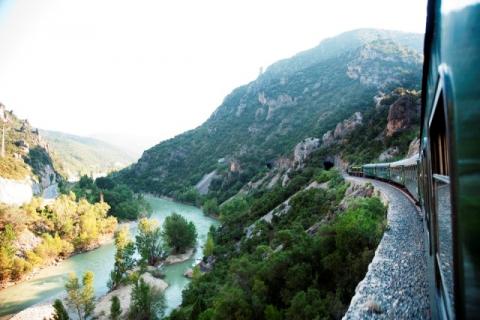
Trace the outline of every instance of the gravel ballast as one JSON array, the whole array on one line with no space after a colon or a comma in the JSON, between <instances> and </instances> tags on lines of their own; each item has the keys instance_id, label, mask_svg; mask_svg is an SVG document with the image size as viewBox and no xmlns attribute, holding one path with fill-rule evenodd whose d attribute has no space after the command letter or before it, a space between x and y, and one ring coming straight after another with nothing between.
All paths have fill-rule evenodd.
<instances>
[{"instance_id":1,"label":"gravel ballast","mask_svg":"<svg viewBox=\"0 0 480 320\"><path fill-rule=\"evenodd\" d=\"M354 177L345 177L350 183L361 184L369 182L387 198L389 203L387 216L388 226L378 247L364 279L358 284L355 294L343 319L430 319L430 313L427 278L427 263L424 248L424 233L422 219L418 209L406 195L398 189L386 183L369 179Z\"/></svg>"}]
</instances>

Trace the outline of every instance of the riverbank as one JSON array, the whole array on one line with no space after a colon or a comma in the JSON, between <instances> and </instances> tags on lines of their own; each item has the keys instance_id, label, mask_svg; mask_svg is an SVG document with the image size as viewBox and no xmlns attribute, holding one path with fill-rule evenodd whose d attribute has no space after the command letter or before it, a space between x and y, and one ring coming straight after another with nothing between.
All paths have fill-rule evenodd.
<instances>
[{"instance_id":1,"label":"riverbank","mask_svg":"<svg viewBox=\"0 0 480 320\"><path fill-rule=\"evenodd\" d=\"M0 292L3 290L30 280L36 276L44 269L49 267L56 266L62 262L71 258L77 255L92 251L97 249L106 244L113 243L114 236L114 232L100 236L102 237L91 247L73 252L67 256L63 257L57 257L44 262L41 266L36 267L30 272L24 275L19 279L15 281L7 281L0 283Z\"/></svg>"},{"instance_id":2,"label":"riverbank","mask_svg":"<svg viewBox=\"0 0 480 320\"><path fill-rule=\"evenodd\" d=\"M130 305L131 297L131 292L134 285L126 285L105 294L96 299L96 306L94 312L95 316L99 319L107 319L110 312L111 300L113 296L117 296L119 298L121 307L123 311L122 316L125 315ZM52 305L55 300L49 300L29 307L14 315L10 320L18 320L49 319L53 316L54 310ZM163 292L168 288L169 284L164 280L153 276L154 267L150 267L141 277L144 281L152 287ZM165 265L170 265L182 263L192 258L196 248L192 248L183 254L169 255L164 261ZM65 305L66 302L64 297L61 299Z\"/></svg>"},{"instance_id":3,"label":"riverbank","mask_svg":"<svg viewBox=\"0 0 480 320\"><path fill-rule=\"evenodd\" d=\"M70 272L75 272L79 277L87 271L92 271L95 275L94 283L95 295L100 297L108 293L107 283L114 265L115 247L113 243L107 243L94 250L72 256L52 266L43 268L39 273L29 280L0 291L0 320L5 320L31 307L41 305L54 299L65 295L64 285ZM165 218L174 211L195 224L198 233L197 244L191 255L184 255L182 259L175 259L177 263L171 264L164 263L162 273L166 276L162 279L170 284L164 293L167 307L166 315L182 303L182 291L188 285L189 281L183 274L196 261L203 257L202 245L206 242L208 231L212 225L217 226L219 222L204 214L199 208L149 196L146 200L151 204L153 211L151 218L158 220L161 225ZM128 225L132 235L136 233L137 225L133 222L122 223L118 226ZM42 320L43 316L38 318L30 318L33 320L37 319Z\"/></svg>"},{"instance_id":4,"label":"riverbank","mask_svg":"<svg viewBox=\"0 0 480 320\"><path fill-rule=\"evenodd\" d=\"M120 305L122 312L121 317L126 316L131 302L131 293L133 288L133 284L130 284L119 288L110 292L103 296L97 299L96 304L94 311L95 317L101 320L104 319L109 319L110 309L111 305L111 301L114 296L118 297ZM161 292L164 292L168 287L168 283L161 279L154 277L150 272L146 272L139 277L142 279L152 288Z\"/></svg>"}]
</instances>

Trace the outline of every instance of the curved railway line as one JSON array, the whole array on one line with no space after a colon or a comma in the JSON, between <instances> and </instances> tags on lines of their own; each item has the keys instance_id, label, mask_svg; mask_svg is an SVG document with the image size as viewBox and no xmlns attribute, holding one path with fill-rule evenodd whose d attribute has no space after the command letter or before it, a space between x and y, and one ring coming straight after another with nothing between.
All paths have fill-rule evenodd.
<instances>
[{"instance_id":1,"label":"curved railway line","mask_svg":"<svg viewBox=\"0 0 480 320\"><path fill-rule=\"evenodd\" d=\"M388 211L387 215L388 227L375 253L375 257L369 266L366 276L359 284L344 319L430 319L431 315L429 302L427 265L425 253L424 231L422 217L417 207L404 191L388 183L376 180L351 176L345 176L346 180L351 183L358 184L372 183L375 189L379 191L388 201Z\"/></svg>"}]
</instances>

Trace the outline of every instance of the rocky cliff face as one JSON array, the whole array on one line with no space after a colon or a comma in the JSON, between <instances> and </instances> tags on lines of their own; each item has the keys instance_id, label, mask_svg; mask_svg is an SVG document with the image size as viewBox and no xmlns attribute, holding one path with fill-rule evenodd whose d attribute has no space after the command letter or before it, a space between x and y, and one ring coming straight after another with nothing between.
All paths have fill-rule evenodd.
<instances>
[{"instance_id":1,"label":"rocky cliff face","mask_svg":"<svg viewBox=\"0 0 480 320\"><path fill-rule=\"evenodd\" d=\"M7 111L3 105L1 105L0 112L3 120L5 120L6 135L5 140L5 157L0 158L0 202L16 205L30 201L33 195L41 195L45 189L55 186L61 177L56 170L48 145L40 135L38 129L32 128L28 121L17 118L12 111Z\"/></svg>"},{"instance_id":2,"label":"rocky cliff face","mask_svg":"<svg viewBox=\"0 0 480 320\"><path fill-rule=\"evenodd\" d=\"M416 123L416 119L418 119L419 111L420 106L418 102L412 99L411 96L403 95L390 106L387 121L388 121L386 129L386 136L389 137L393 136L394 134L405 130L409 128L414 123Z\"/></svg>"},{"instance_id":3,"label":"rocky cliff face","mask_svg":"<svg viewBox=\"0 0 480 320\"><path fill-rule=\"evenodd\" d=\"M383 38L366 44L360 48L354 58L348 63L346 73L349 78L357 80L366 85L372 85L382 90L390 86L399 86L404 81L403 77L403 73L406 69L405 64L415 64L422 63L422 55L417 51L400 46L395 42L390 39ZM391 52L397 52L397 55L391 55ZM388 71L385 67L385 64L389 66Z\"/></svg>"},{"instance_id":4,"label":"rocky cliff face","mask_svg":"<svg viewBox=\"0 0 480 320\"><path fill-rule=\"evenodd\" d=\"M305 139L296 145L294 149L294 162L298 164L299 165L301 165L312 152L316 150L320 147L320 140L317 138L311 138L311 137Z\"/></svg>"},{"instance_id":5,"label":"rocky cliff face","mask_svg":"<svg viewBox=\"0 0 480 320\"><path fill-rule=\"evenodd\" d=\"M324 146L328 146L339 140L340 140L352 132L360 125L363 123L363 118L361 112L355 112L352 116L337 124L334 130L330 130L325 133L322 138L322 142Z\"/></svg>"},{"instance_id":6,"label":"rocky cliff face","mask_svg":"<svg viewBox=\"0 0 480 320\"><path fill-rule=\"evenodd\" d=\"M408 152L407 153L406 158L409 158L419 153L420 149L420 139L418 138L414 138L416 139L412 140L409 146Z\"/></svg>"}]
</instances>

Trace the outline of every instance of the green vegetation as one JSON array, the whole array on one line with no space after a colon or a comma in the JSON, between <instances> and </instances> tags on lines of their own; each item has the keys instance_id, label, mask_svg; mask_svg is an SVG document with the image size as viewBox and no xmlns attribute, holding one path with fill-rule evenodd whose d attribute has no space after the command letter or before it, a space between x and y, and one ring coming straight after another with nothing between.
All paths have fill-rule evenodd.
<instances>
[{"instance_id":1,"label":"green vegetation","mask_svg":"<svg viewBox=\"0 0 480 320\"><path fill-rule=\"evenodd\" d=\"M114 267L110 274L110 278L107 285L111 291L116 289L121 285L131 284L137 280L138 273L133 271L136 266L140 266L140 272L145 272L147 266L157 266L166 256L165 248L168 244L172 249L173 253L184 252L187 248L192 247L195 243L197 235L193 223L188 221L180 215L174 213L167 217L163 226L163 232L156 220L144 218L140 219L138 223L138 232L135 238L135 242L132 241L127 227L122 228L115 233L115 244L116 250ZM148 271L155 277L163 277L162 272ZM136 251L140 256L140 260L135 258Z\"/></svg>"},{"instance_id":2,"label":"green vegetation","mask_svg":"<svg viewBox=\"0 0 480 320\"><path fill-rule=\"evenodd\" d=\"M160 291L156 290L148 285L143 279L139 279L135 284L131 296L131 302L128 315L128 318L134 320L153 320L162 319L164 314L165 306L165 300L163 295Z\"/></svg>"},{"instance_id":3,"label":"green vegetation","mask_svg":"<svg viewBox=\"0 0 480 320\"><path fill-rule=\"evenodd\" d=\"M79 320L84 320L88 319L93 315L93 311L95 307L95 299L93 283L94 278L94 274L88 270L83 276L82 285L80 283L78 279L74 273L70 274L68 281L65 285L67 293L67 305L75 311L77 315Z\"/></svg>"},{"instance_id":4,"label":"green vegetation","mask_svg":"<svg viewBox=\"0 0 480 320\"><path fill-rule=\"evenodd\" d=\"M217 216L219 213L220 208L219 208L217 199L215 198L209 198L211 199L206 199L204 203L203 204L202 208L205 213L212 216Z\"/></svg>"},{"instance_id":5,"label":"green vegetation","mask_svg":"<svg viewBox=\"0 0 480 320\"><path fill-rule=\"evenodd\" d=\"M339 209L339 203L343 200L347 185L336 170L327 171L316 169L315 161L307 163L306 168L293 172L289 183L285 188L277 187L270 190L259 190L242 197L237 196L220 207L221 228L212 229L208 237L205 252L215 255L216 263L212 271L193 278L188 288L184 291L182 305L169 316L173 320L198 319L317 319L340 318L348 305L358 282L363 278L383 233L386 210L378 198L354 198L348 201L347 209ZM273 217L271 225L264 222L257 223L250 237L246 237L245 228L289 198L290 207L285 213ZM328 189L301 190L313 180L328 182Z\"/></svg>"},{"instance_id":6,"label":"green vegetation","mask_svg":"<svg viewBox=\"0 0 480 320\"><path fill-rule=\"evenodd\" d=\"M110 274L110 279L107 285L110 290L114 290L121 284L127 283L127 271L132 270L136 263L136 260L134 259L135 249L135 243L131 240L128 227L125 226L119 230L115 233L115 245L116 249L115 258L114 268Z\"/></svg>"},{"instance_id":7,"label":"green vegetation","mask_svg":"<svg viewBox=\"0 0 480 320\"><path fill-rule=\"evenodd\" d=\"M159 226L156 220L151 220L144 218L139 221L138 226L138 233L136 236L136 246L138 251L141 256L141 263L145 264L145 263L151 266L155 266L162 259L164 254L163 249L163 245L161 241L162 234ZM181 230L177 228L176 232L181 232ZM167 223L165 221L164 227Z\"/></svg>"},{"instance_id":8,"label":"green vegetation","mask_svg":"<svg viewBox=\"0 0 480 320\"><path fill-rule=\"evenodd\" d=\"M12 242L15 240L15 233L11 225L7 225L0 235L0 279L8 279L12 276L15 271L14 266L14 262L16 259L15 252L16 250Z\"/></svg>"},{"instance_id":9,"label":"green vegetation","mask_svg":"<svg viewBox=\"0 0 480 320\"><path fill-rule=\"evenodd\" d=\"M213 238L210 232L207 237L207 240L204 247L204 256L208 256L206 257L213 255L214 250L215 246Z\"/></svg>"},{"instance_id":10,"label":"green vegetation","mask_svg":"<svg viewBox=\"0 0 480 320\"><path fill-rule=\"evenodd\" d=\"M72 193L68 195L62 195L51 204L44 206L39 198L34 198L31 203L27 204L20 208L3 205L0 205L0 282L12 280L19 280L36 266L47 264L58 258L66 258L72 253L91 249L97 247L104 236L112 234L116 228L117 222L114 217L106 217L109 206L105 203L99 203L91 204L84 200L77 201L75 195ZM18 253L13 241L23 234L36 238L38 243L30 249L26 249Z\"/></svg>"},{"instance_id":11,"label":"green vegetation","mask_svg":"<svg viewBox=\"0 0 480 320\"><path fill-rule=\"evenodd\" d=\"M54 167L53 161L50 155L47 150L40 146L36 146L32 148L31 147L28 154L25 158L25 162L31 167L33 172L37 175L42 172L44 167L47 165Z\"/></svg>"},{"instance_id":12,"label":"green vegetation","mask_svg":"<svg viewBox=\"0 0 480 320\"><path fill-rule=\"evenodd\" d=\"M165 242L168 246L172 249L173 253L184 253L186 249L191 247L195 244L197 236L195 225L191 222L189 222L182 216L178 214L174 213L167 217L164 222L162 235Z\"/></svg>"},{"instance_id":13,"label":"green vegetation","mask_svg":"<svg viewBox=\"0 0 480 320\"><path fill-rule=\"evenodd\" d=\"M105 202L109 204L110 207L109 214L118 218L118 219L133 220L143 216L147 216L150 214L151 210L149 203L140 195L134 194L130 188L123 184L118 184L110 178L106 177L97 178L95 181L91 178L85 175L80 178L79 182L74 184L72 188L64 188L63 192L65 193L71 191L76 194L78 198L84 198L91 203L101 201L102 197Z\"/></svg>"},{"instance_id":14,"label":"green vegetation","mask_svg":"<svg viewBox=\"0 0 480 320\"><path fill-rule=\"evenodd\" d=\"M111 300L110 316L109 317L110 320L119 320L122 313L122 311L119 299L117 296L113 296Z\"/></svg>"},{"instance_id":15,"label":"green vegetation","mask_svg":"<svg viewBox=\"0 0 480 320\"><path fill-rule=\"evenodd\" d=\"M54 314L51 320L70 320L70 318L61 300L57 299L54 302L53 306L54 310Z\"/></svg>"}]
</instances>

